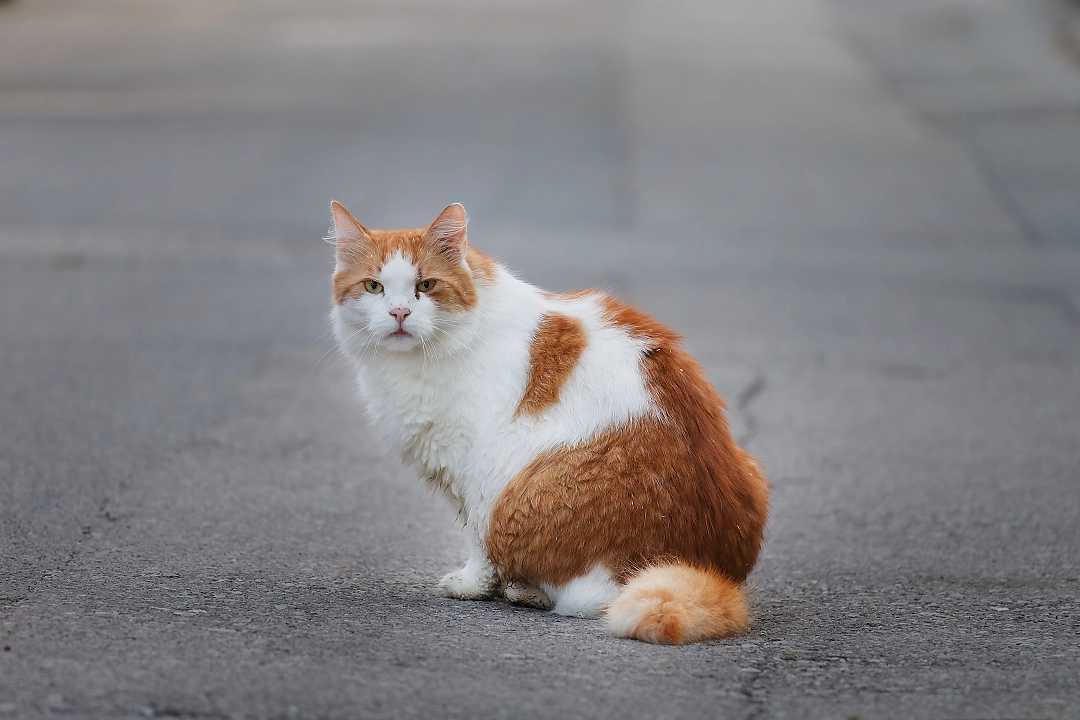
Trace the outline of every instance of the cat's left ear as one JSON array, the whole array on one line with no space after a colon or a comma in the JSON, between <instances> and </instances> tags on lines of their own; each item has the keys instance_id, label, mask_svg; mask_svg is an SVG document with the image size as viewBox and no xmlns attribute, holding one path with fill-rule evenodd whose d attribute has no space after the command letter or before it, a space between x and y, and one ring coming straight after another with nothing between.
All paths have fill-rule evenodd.
<instances>
[{"instance_id":1,"label":"cat's left ear","mask_svg":"<svg viewBox=\"0 0 1080 720\"><path fill-rule=\"evenodd\" d=\"M464 207L457 202L448 206L438 215L425 232L425 237L450 258L458 262L463 262L467 248L467 216Z\"/></svg>"}]
</instances>

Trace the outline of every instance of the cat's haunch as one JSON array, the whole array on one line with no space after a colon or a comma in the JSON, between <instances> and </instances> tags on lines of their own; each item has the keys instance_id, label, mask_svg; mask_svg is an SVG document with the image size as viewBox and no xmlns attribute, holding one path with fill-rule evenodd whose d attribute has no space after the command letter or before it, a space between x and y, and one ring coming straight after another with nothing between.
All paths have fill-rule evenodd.
<instances>
[{"instance_id":1,"label":"cat's haunch","mask_svg":"<svg viewBox=\"0 0 1080 720\"><path fill-rule=\"evenodd\" d=\"M648 316L598 291L550 294L520 280L467 243L467 217L461 204L448 205L426 229L386 231L368 230L337 202L332 204L337 264L332 283L332 324L342 353L352 362L374 426L403 457L453 502L472 539L468 564L439 581L447 595L464 599L488 599L502 595L512 602L582 617L604 616L613 634L651 642L681 644L734 634L750 624L742 585L759 554L768 507L769 487L759 464L733 442L723 413L725 406L698 363L680 347L678 336Z\"/></svg>"}]
</instances>

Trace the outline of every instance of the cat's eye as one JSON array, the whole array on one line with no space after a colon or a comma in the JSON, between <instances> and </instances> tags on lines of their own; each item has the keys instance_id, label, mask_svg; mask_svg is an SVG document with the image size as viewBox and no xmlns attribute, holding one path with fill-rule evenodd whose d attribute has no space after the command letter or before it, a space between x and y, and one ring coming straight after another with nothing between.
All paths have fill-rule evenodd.
<instances>
[{"instance_id":1,"label":"cat's eye","mask_svg":"<svg viewBox=\"0 0 1080 720\"><path fill-rule=\"evenodd\" d=\"M417 289L422 292L428 292L434 288L436 284L436 280L432 279L426 279L417 284Z\"/></svg>"},{"instance_id":2,"label":"cat's eye","mask_svg":"<svg viewBox=\"0 0 1080 720\"><path fill-rule=\"evenodd\" d=\"M383 286L378 281L372 280L367 280L364 284L366 290L371 293L379 293L383 291Z\"/></svg>"}]
</instances>

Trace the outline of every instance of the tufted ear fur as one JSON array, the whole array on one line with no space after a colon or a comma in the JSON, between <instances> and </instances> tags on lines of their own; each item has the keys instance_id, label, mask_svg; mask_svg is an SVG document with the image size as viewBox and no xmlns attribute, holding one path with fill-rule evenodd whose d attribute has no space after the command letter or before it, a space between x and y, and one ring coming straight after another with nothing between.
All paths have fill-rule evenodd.
<instances>
[{"instance_id":1,"label":"tufted ear fur","mask_svg":"<svg viewBox=\"0 0 1080 720\"><path fill-rule=\"evenodd\" d=\"M370 247L372 240L370 233L345 207L336 201L332 201L331 208L334 223L332 233L332 239L336 248L336 260L339 268L353 260L362 254L363 249Z\"/></svg>"},{"instance_id":2,"label":"tufted ear fur","mask_svg":"<svg viewBox=\"0 0 1080 720\"><path fill-rule=\"evenodd\" d=\"M425 239L434 245L439 252L447 256L456 262L463 263L467 249L467 216L464 207L457 202L448 206L438 215L425 232Z\"/></svg>"}]
</instances>

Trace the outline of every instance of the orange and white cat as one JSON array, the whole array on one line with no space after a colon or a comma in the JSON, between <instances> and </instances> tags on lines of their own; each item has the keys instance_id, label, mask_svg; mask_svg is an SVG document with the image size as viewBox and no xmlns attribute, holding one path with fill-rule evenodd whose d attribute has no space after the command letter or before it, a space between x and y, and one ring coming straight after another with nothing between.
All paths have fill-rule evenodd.
<instances>
[{"instance_id":1,"label":"orange and white cat","mask_svg":"<svg viewBox=\"0 0 1080 720\"><path fill-rule=\"evenodd\" d=\"M734 444L723 415L724 405L697 362L680 348L678 336L648 316L596 290L558 295L528 285L467 243L465 208L450 204L427 229L387 231L368 230L337 202L332 204L337 265L333 278L332 324L342 353L353 363L374 426L401 455L455 504L472 540L467 565L443 577L439 585L450 597L478 600L504 595L509 601L575 616L604 616L613 634L656 643L686 643L728 635L748 627L747 605L741 586L755 563L761 545L769 494L767 482L755 459Z\"/></svg>"}]
</instances>

